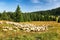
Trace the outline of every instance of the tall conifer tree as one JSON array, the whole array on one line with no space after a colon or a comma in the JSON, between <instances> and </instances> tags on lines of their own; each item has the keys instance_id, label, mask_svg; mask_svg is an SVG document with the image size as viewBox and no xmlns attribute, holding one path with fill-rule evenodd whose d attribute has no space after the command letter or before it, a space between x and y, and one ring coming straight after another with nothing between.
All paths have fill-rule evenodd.
<instances>
[{"instance_id":1,"label":"tall conifer tree","mask_svg":"<svg viewBox=\"0 0 60 40\"><path fill-rule=\"evenodd\" d=\"M19 6L18 4L16 11L15 12L15 18L14 18L16 22L20 22L23 21L23 17Z\"/></svg>"}]
</instances>

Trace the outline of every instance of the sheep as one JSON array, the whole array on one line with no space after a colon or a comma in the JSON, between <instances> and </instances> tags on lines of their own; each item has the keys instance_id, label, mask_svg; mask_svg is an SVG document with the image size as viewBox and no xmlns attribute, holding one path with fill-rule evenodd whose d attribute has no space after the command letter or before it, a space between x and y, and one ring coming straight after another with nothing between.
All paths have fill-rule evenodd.
<instances>
[{"instance_id":1,"label":"sheep","mask_svg":"<svg viewBox=\"0 0 60 40\"><path fill-rule=\"evenodd\" d=\"M13 30L12 26L11 28L10 26L9 30Z\"/></svg>"},{"instance_id":2,"label":"sheep","mask_svg":"<svg viewBox=\"0 0 60 40\"><path fill-rule=\"evenodd\" d=\"M6 29L1 29L4 31L9 31Z\"/></svg>"},{"instance_id":3,"label":"sheep","mask_svg":"<svg viewBox=\"0 0 60 40\"><path fill-rule=\"evenodd\" d=\"M3 24L2 20L1 22L0 20L0 24Z\"/></svg>"},{"instance_id":4,"label":"sheep","mask_svg":"<svg viewBox=\"0 0 60 40\"><path fill-rule=\"evenodd\" d=\"M15 27L16 30L21 29L28 32L32 31L36 31L36 32L48 30L48 27L45 25L41 26L37 26L32 24L27 23L29 24L21 24L13 22L5 22L8 24L12 24L17 27ZM11 27L2 27L6 29L13 30L13 28Z\"/></svg>"},{"instance_id":5,"label":"sheep","mask_svg":"<svg viewBox=\"0 0 60 40\"><path fill-rule=\"evenodd\" d=\"M6 26L1 27L4 29L9 29L9 27L8 26L4 27Z\"/></svg>"},{"instance_id":6,"label":"sheep","mask_svg":"<svg viewBox=\"0 0 60 40\"><path fill-rule=\"evenodd\" d=\"M35 31L35 28L33 27L30 28L31 31Z\"/></svg>"},{"instance_id":7,"label":"sheep","mask_svg":"<svg viewBox=\"0 0 60 40\"><path fill-rule=\"evenodd\" d=\"M13 24L13 22L6 22L6 24Z\"/></svg>"},{"instance_id":8,"label":"sheep","mask_svg":"<svg viewBox=\"0 0 60 40\"><path fill-rule=\"evenodd\" d=\"M30 32L30 31L29 27L27 30L26 28L26 32Z\"/></svg>"}]
</instances>

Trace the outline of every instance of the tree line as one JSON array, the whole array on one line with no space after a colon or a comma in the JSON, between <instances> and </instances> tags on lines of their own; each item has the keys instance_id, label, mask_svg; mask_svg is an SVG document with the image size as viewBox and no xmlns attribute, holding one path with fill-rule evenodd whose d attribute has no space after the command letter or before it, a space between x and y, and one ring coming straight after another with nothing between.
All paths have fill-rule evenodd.
<instances>
[{"instance_id":1,"label":"tree line","mask_svg":"<svg viewBox=\"0 0 60 40\"><path fill-rule=\"evenodd\" d=\"M0 20L4 20L17 22L21 22L32 21L56 21L60 22L60 8L52 9L53 10L40 11L33 12L27 13L22 13L18 4L16 11L15 9L15 12L8 12L4 11L3 13L0 13Z\"/></svg>"}]
</instances>

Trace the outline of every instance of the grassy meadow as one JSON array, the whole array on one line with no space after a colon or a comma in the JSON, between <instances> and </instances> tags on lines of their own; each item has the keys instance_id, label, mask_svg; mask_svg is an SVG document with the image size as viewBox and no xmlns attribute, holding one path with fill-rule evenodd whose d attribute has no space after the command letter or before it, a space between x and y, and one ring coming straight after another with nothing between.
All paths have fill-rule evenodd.
<instances>
[{"instance_id":1,"label":"grassy meadow","mask_svg":"<svg viewBox=\"0 0 60 40\"><path fill-rule=\"evenodd\" d=\"M26 24L30 23L36 25L41 25L39 26L44 25L48 25L48 30L47 31L39 32L25 32L20 30L14 31L9 30L7 31L3 31L2 28L3 26L14 27L14 25L3 23L4 24L0 24L0 40L60 40L60 23L58 23L54 21L34 21L30 22L19 22L22 23L28 23Z\"/></svg>"}]
</instances>

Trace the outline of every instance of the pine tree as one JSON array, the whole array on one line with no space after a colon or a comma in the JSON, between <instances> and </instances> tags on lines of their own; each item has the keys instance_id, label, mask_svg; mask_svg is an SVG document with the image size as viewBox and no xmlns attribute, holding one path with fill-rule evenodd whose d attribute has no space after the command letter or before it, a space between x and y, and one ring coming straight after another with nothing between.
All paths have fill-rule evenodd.
<instances>
[{"instance_id":1,"label":"pine tree","mask_svg":"<svg viewBox=\"0 0 60 40\"><path fill-rule=\"evenodd\" d=\"M8 20L8 16L5 10L2 14L2 20Z\"/></svg>"},{"instance_id":2,"label":"pine tree","mask_svg":"<svg viewBox=\"0 0 60 40\"><path fill-rule=\"evenodd\" d=\"M19 5L18 5L14 15L15 16L14 21L17 22L22 22L23 20L23 18Z\"/></svg>"}]
</instances>

